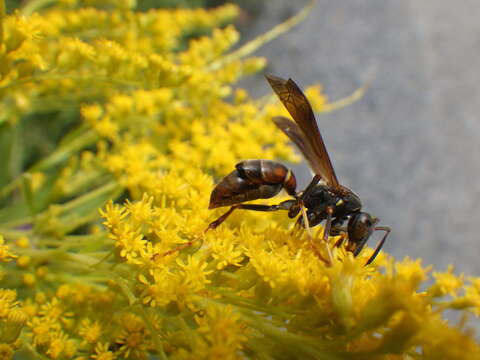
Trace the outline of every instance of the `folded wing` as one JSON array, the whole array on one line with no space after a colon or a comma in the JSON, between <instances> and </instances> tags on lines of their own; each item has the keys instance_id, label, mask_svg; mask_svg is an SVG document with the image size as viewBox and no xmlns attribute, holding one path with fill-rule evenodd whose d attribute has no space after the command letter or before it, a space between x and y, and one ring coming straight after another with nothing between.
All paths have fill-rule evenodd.
<instances>
[{"instance_id":1,"label":"folded wing","mask_svg":"<svg viewBox=\"0 0 480 360\"><path fill-rule=\"evenodd\" d=\"M317 125L312 108L306 97L293 80L286 80L268 74L266 77L272 88L292 117L295 122L283 117L278 117L274 118L275 124L295 143L310 165L315 174L320 175L329 186L338 186L339 184L324 143Z\"/></svg>"}]
</instances>

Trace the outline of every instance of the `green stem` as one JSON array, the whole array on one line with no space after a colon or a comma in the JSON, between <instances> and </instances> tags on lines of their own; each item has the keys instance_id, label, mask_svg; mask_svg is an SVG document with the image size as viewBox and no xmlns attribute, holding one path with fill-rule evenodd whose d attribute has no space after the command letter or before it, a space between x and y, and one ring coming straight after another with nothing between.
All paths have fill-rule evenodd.
<instances>
[{"instance_id":1,"label":"green stem","mask_svg":"<svg viewBox=\"0 0 480 360\"><path fill-rule=\"evenodd\" d=\"M70 275L76 271L84 273L93 273L97 276L104 276L106 280L114 278L119 281L125 284L126 280L124 279L130 279L132 272L128 266L117 266L114 272L108 268L109 264L107 263L98 265L98 258L87 254L69 253L63 251L59 249L50 250L36 249L30 248L28 249L22 249L22 254L27 255L39 262L45 261L48 262L50 267L55 270L53 273L58 274L65 273ZM129 290L127 298L130 300L135 299L135 296Z\"/></svg>"},{"instance_id":2,"label":"green stem","mask_svg":"<svg viewBox=\"0 0 480 360\"><path fill-rule=\"evenodd\" d=\"M163 346L160 339L158 332L153 325L151 321L151 317L147 312L143 305L139 305L139 310L143 318L152 337L159 356L161 360L168 360L168 358L165 353L163 349Z\"/></svg>"},{"instance_id":3,"label":"green stem","mask_svg":"<svg viewBox=\"0 0 480 360\"><path fill-rule=\"evenodd\" d=\"M138 300L134 294L130 289L128 282L123 278L119 276L115 275L114 274L116 284L121 290L124 295L127 299L130 306L131 306L138 303Z\"/></svg>"},{"instance_id":4,"label":"green stem","mask_svg":"<svg viewBox=\"0 0 480 360\"><path fill-rule=\"evenodd\" d=\"M217 301L232 304L252 310L257 312L261 312L270 315L276 316L287 319L300 313L294 311L287 312L287 309L283 309L279 306L269 306L258 304L245 298L240 297L233 295L229 292L216 289L209 289L212 291L221 294L222 298Z\"/></svg>"},{"instance_id":5,"label":"green stem","mask_svg":"<svg viewBox=\"0 0 480 360\"><path fill-rule=\"evenodd\" d=\"M27 237L32 234L32 230L31 229L27 230L23 230L9 229L4 227L0 227L0 234L4 236L7 239L13 240L17 239L22 236L27 236Z\"/></svg>"},{"instance_id":6,"label":"green stem","mask_svg":"<svg viewBox=\"0 0 480 360\"><path fill-rule=\"evenodd\" d=\"M31 337L27 337L26 335L22 335L21 337L23 341L22 340L22 344L23 348L27 350L30 354L32 359L49 360L49 358L43 355L36 351L36 350L31 344ZM25 334L25 331L22 333Z\"/></svg>"},{"instance_id":7,"label":"green stem","mask_svg":"<svg viewBox=\"0 0 480 360\"><path fill-rule=\"evenodd\" d=\"M81 76L75 76L68 73L61 73L61 70L56 68L52 68L47 71L41 72L43 73L38 73L32 76L22 78L18 80L9 82L9 83L0 87L0 91L5 90L9 90L15 87L30 83L37 83L43 80L62 80L67 79L72 80L76 82L94 80L99 84L103 82L108 85L111 84L119 86L134 87L141 87L142 83L139 81L134 81L120 80L107 77L103 77L103 75L97 74L94 76L89 77ZM51 0L56 1L58 0Z\"/></svg>"},{"instance_id":8,"label":"green stem","mask_svg":"<svg viewBox=\"0 0 480 360\"><path fill-rule=\"evenodd\" d=\"M80 150L93 143L98 139L98 135L92 130L86 130L86 131L70 141L69 143L59 147L51 154L38 162L24 173L32 172L43 171L59 163L68 159L71 155L73 153ZM0 198L7 196L22 184L22 179L24 175L22 174L11 182L3 187L0 191Z\"/></svg>"},{"instance_id":9,"label":"green stem","mask_svg":"<svg viewBox=\"0 0 480 360\"><path fill-rule=\"evenodd\" d=\"M64 214L69 211L77 210L81 207L89 203L89 201L96 200L96 198L107 197L106 195L109 194L108 197L116 197L123 189L115 181L111 181L106 184L68 202L64 204L60 205L57 204L58 210L57 216ZM24 224L31 223L32 219L31 217L24 217L19 219L18 219L2 224L2 228L0 228L0 232L5 228L10 228L23 225ZM48 214L49 208L43 212L36 215L39 219L43 216Z\"/></svg>"},{"instance_id":10,"label":"green stem","mask_svg":"<svg viewBox=\"0 0 480 360\"><path fill-rule=\"evenodd\" d=\"M110 181L110 182L84 195L78 197L62 205L60 205L61 209L60 213L64 213L68 211L72 210L83 205L91 200L102 196L108 193L112 193L119 192L121 188L116 181Z\"/></svg>"},{"instance_id":11,"label":"green stem","mask_svg":"<svg viewBox=\"0 0 480 360\"><path fill-rule=\"evenodd\" d=\"M51 154L45 158L41 160L29 169L29 172L42 171L65 160L66 160L70 157L71 153L78 151L93 143L98 139L98 135L95 131L90 129L85 131L84 133L71 140L68 144L64 144L64 145L58 148Z\"/></svg>"},{"instance_id":12,"label":"green stem","mask_svg":"<svg viewBox=\"0 0 480 360\"><path fill-rule=\"evenodd\" d=\"M107 260L114 255L114 253L113 251L109 251L102 259L100 259L98 263L93 266L96 267L100 266L105 263L106 263Z\"/></svg>"},{"instance_id":13,"label":"green stem","mask_svg":"<svg viewBox=\"0 0 480 360\"><path fill-rule=\"evenodd\" d=\"M5 2L6 1L2 0L0 2L0 44L3 44L4 38L4 33L3 24L6 12L5 9Z\"/></svg>"},{"instance_id":14,"label":"green stem","mask_svg":"<svg viewBox=\"0 0 480 360\"><path fill-rule=\"evenodd\" d=\"M25 6L21 9L21 13L26 16L28 16L41 9L50 5L54 3L58 0L32 0L27 2Z\"/></svg>"},{"instance_id":15,"label":"green stem","mask_svg":"<svg viewBox=\"0 0 480 360\"><path fill-rule=\"evenodd\" d=\"M310 339L294 334L283 329L272 325L265 319L253 314L248 311L242 311L242 314L246 317L250 319L248 322L250 326L258 330L262 334L271 338L278 344L280 344L284 347L297 354L303 354L311 357L315 359L336 360L345 359L329 349L328 351L326 344L321 345L322 341L321 339Z\"/></svg>"},{"instance_id":16,"label":"green stem","mask_svg":"<svg viewBox=\"0 0 480 360\"><path fill-rule=\"evenodd\" d=\"M52 246L57 246L59 247L68 244L71 246L83 245L92 243L103 242L107 241L108 237L106 232L99 232L99 233L84 235L74 235L66 236L59 240L49 238L48 240L41 240L41 245Z\"/></svg>"}]
</instances>

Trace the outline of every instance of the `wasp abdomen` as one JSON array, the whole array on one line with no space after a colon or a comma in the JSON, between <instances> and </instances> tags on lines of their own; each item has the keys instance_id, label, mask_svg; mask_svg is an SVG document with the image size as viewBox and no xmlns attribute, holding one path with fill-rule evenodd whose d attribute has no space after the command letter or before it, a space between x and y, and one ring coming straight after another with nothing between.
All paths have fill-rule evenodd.
<instances>
[{"instance_id":1,"label":"wasp abdomen","mask_svg":"<svg viewBox=\"0 0 480 360\"><path fill-rule=\"evenodd\" d=\"M292 195L296 195L296 179L292 171L280 163L269 160L246 160L237 164L236 167L241 176L256 184L280 184L284 187L288 194Z\"/></svg>"},{"instance_id":2,"label":"wasp abdomen","mask_svg":"<svg viewBox=\"0 0 480 360\"><path fill-rule=\"evenodd\" d=\"M209 207L210 209L223 206L227 206L236 204L251 200L272 198L272 197L279 193L282 188L283 184L273 184L257 183L247 178L237 169L233 171L221 180L216 186L212 192Z\"/></svg>"}]
</instances>

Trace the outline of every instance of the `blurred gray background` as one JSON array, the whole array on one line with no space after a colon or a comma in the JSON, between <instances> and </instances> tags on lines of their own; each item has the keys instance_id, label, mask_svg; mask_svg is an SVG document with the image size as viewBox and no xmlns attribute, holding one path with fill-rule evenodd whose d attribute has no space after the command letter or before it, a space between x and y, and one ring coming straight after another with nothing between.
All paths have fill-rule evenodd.
<instances>
[{"instance_id":1,"label":"blurred gray background","mask_svg":"<svg viewBox=\"0 0 480 360\"><path fill-rule=\"evenodd\" d=\"M394 229L384 249L398 257L422 257L425 264L435 264L438 270L444 270L449 263L455 264L457 272L466 272L470 275L480 275L480 221L478 215L480 208L480 139L479 98L480 70L478 58L480 54L480 2L472 0L454 2L445 0L425 1L403 0L319 0L315 8L305 21L288 33L268 44L255 54L267 57L269 64L266 72L293 79L303 87L318 82L323 84L326 93L333 101L346 96L365 83L374 67L375 74L369 90L361 100L348 107L317 118L339 180L360 195L366 210L381 218L381 225L389 225ZM257 16L245 25L244 39L250 39L298 12L307 1L270 0L260 3ZM264 78L258 77L242 83L257 96L271 91ZM303 166L299 172L307 175L307 168Z\"/></svg>"}]
</instances>

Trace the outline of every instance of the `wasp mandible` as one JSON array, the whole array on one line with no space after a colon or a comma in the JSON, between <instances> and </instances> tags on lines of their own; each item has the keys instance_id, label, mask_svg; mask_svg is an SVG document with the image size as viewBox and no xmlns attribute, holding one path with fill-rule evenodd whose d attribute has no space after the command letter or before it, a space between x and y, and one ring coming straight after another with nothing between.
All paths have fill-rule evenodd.
<instances>
[{"instance_id":1,"label":"wasp mandible","mask_svg":"<svg viewBox=\"0 0 480 360\"><path fill-rule=\"evenodd\" d=\"M298 192L294 173L281 163L268 160L246 160L236 164L235 169L217 184L211 194L209 209L226 206L232 206L228 211L210 224L206 230L215 229L236 209L259 211L270 211L287 210L289 218L294 218L304 211L304 216L299 216L297 224L306 227L313 227L325 220L324 242L328 241L328 235L337 235L343 233L348 234L347 250L352 252L355 257L359 254L374 231L382 231L386 232L365 265L370 264L378 254L384 244L391 228L383 226L377 226L379 219L362 210L361 200L354 192L339 183L320 132L311 106L306 97L296 83L291 79L286 80L267 74L267 80L291 116L294 121L284 117L276 117L272 120L280 130L287 135L298 148L308 162L315 175L304 191ZM275 205L243 204L247 201L270 198L278 194L283 188L292 198Z\"/></svg>"}]
</instances>

